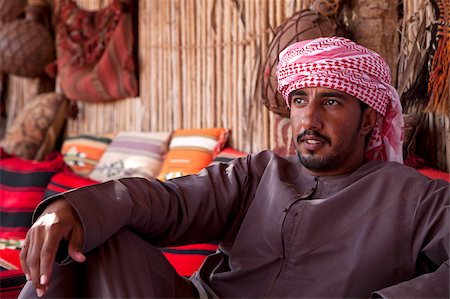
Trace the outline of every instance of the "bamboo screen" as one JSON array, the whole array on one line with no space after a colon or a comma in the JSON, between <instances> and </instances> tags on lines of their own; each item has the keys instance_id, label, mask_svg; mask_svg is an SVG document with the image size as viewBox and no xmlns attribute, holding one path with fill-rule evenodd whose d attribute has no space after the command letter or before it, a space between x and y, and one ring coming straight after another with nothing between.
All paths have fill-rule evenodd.
<instances>
[{"instance_id":1,"label":"bamboo screen","mask_svg":"<svg viewBox=\"0 0 450 299\"><path fill-rule=\"evenodd\" d=\"M271 147L270 135L272 114L257 101L253 101L259 61L264 57L274 30L288 16L298 10L310 6L311 0L221 0L148 0L139 2L139 46L140 92L139 98L122 100L106 104L79 104L80 113L78 120L69 122L69 134L115 132L119 130L166 131L181 128L225 127L231 129L231 144L238 149L252 152ZM78 0L79 5L89 9L99 8L110 1Z\"/></svg>"}]
</instances>

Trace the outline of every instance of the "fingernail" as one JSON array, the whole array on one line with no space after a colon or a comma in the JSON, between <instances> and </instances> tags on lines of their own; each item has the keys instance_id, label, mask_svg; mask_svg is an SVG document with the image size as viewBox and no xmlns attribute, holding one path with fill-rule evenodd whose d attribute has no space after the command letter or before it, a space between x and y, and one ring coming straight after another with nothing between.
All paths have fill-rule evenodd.
<instances>
[{"instance_id":1,"label":"fingernail","mask_svg":"<svg viewBox=\"0 0 450 299\"><path fill-rule=\"evenodd\" d=\"M47 276L45 275L41 275L40 280L40 284L42 285L46 285L47 283Z\"/></svg>"},{"instance_id":2,"label":"fingernail","mask_svg":"<svg viewBox=\"0 0 450 299\"><path fill-rule=\"evenodd\" d=\"M37 288L36 291L38 297L42 297L44 295L44 291L41 289Z\"/></svg>"},{"instance_id":3,"label":"fingernail","mask_svg":"<svg viewBox=\"0 0 450 299\"><path fill-rule=\"evenodd\" d=\"M31 280L31 278L29 274L25 274L26 279L27 281Z\"/></svg>"}]
</instances>

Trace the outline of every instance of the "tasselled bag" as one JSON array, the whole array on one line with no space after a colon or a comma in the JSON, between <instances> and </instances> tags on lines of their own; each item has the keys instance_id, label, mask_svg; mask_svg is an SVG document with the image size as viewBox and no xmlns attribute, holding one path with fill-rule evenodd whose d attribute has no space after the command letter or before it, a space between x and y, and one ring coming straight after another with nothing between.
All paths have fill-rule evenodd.
<instances>
[{"instance_id":1,"label":"tasselled bag","mask_svg":"<svg viewBox=\"0 0 450 299\"><path fill-rule=\"evenodd\" d=\"M55 5L57 48L57 73L59 85L67 98L77 101L100 102L109 101L129 97L134 97L138 95L138 82L136 73L135 58L133 50L134 42L132 15L132 0L114 0L107 6L99 10L91 11L79 7L74 0L56 0Z\"/></svg>"}]
</instances>

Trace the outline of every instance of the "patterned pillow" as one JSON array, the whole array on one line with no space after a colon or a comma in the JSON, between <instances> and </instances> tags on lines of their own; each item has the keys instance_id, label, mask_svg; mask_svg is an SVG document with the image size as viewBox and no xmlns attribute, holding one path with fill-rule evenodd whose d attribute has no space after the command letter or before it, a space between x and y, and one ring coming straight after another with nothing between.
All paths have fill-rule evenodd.
<instances>
[{"instance_id":1,"label":"patterned pillow","mask_svg":"<svg viewBox=\"0 0 450 299\"><path fill-rule=\"evenodd\" d=\"M198 173L202 169L210 164L226 143L228 139L229 130L222 128L214 128L210 129L180 129L175 131L170 142L169 150L163 164L161 172L158 177L161 181L185 175Z\"/></svg>"},{"instance_id":2,"label":"patterned pillow","mask_svg":"<svg viewBox=\"0 0 450 299\"><path fill-rule=\"evenodd\" d=\"M237 150L231 147L226 147L217 155L211 163L211 165L217 164L220 163L228 163L237 158L244 157L248 155L248 153L240 151Z\"/></svg>"},{"instance_id":3,"label":"patterned pillow","mask_svg":"<svg viewBox=\"0 0 450 299\"><path fill-rule=\"evenodd\" d=\"M52 176L61 171L64 167L64 163L62 155L55 152L48 156L46 160L41 162L21 159L15 156L8 156L2 153L0 163L0 213L1 217L0 228L0 238L11 239L23 239L28 229L31 225L33 211L43 197L46 187Z\"/></svg>"},{"instance_id":4,"label":"patterned pillow","mask_svg":"<svg viewBox=\"0 0 450 299\"><path fill-rule=\"evenodd\" d=\"M38 95L26 104L22 111L17 115L12 124L7 130L1 145L5 151L9 153L25 159L36 160L43 160L49 153L53 151L57 139L62 129L65 122L68 103L62 94L50 92Z\"/></svg>"},{"instance_id":5,"label":"patterned pillow","mask_svg":"<svg viewBox=\"0 0 450 299\"><path fill-rule=\"evenodd\" d=\"M63 154L65 163L76 173L83 176L89 175L93 170L114 136L113 134L101 136L99 135L81 135L68 137L64 142L61 149L61 153Z\"/></svg>"},{"instance_id":6,"label":"patterned pillow","mask_svg":"<svg viewBox=\"0 0 450 299\"><path fill-rule=\"evenodd\" d=\"M164 155L167 151L167 147L170 137L170 132L120 132L113 140L107 148L92 172L89 176L90 179L100 182L115 179L134 176L135 177L153 178L157 176L160 171Z\"/></svg>"}]
</instances>

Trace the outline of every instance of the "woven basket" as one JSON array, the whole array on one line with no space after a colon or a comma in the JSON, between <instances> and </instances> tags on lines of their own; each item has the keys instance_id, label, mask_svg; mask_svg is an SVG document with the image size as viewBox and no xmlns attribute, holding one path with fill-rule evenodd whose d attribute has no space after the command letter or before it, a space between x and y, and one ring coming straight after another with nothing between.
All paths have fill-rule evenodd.
<instances>
[{"instance_id":1,"label":"woven basket","mask_svg":"<svg viewBox=\"0 0 450 299\"><path fill-rule=\"evenodd\" d=\"M281 94L277 93L277 82L276 73L279 53L285 48L291 44L299 41L334 35L345 36L347 35L344 29L335 18L327 17L315 11L308 9L297 12L277 28L275 35L269 46L268 53L265 60L262 63L262 71L260 72L261 90L261 95L263 103L268 109L285 117L289 117L289 111Z\"/></svg>"},{"instance_id":2,"label":"woven basket","mask_svg":"<svg viewBox=\"0 0 450 299\"><path fill-rule=\"evenodd\" d=\"M17 19L11 22L6 23L0 27L0 72L3 72L25 77L36 77L43 73L46 65L55 59L55 49L54 40L48 29L41 23L38 20L42 19L42 16L45 12L43 7L31 6L27 6L27 14L25 19Z\"/></svg>"}]
</instances>

